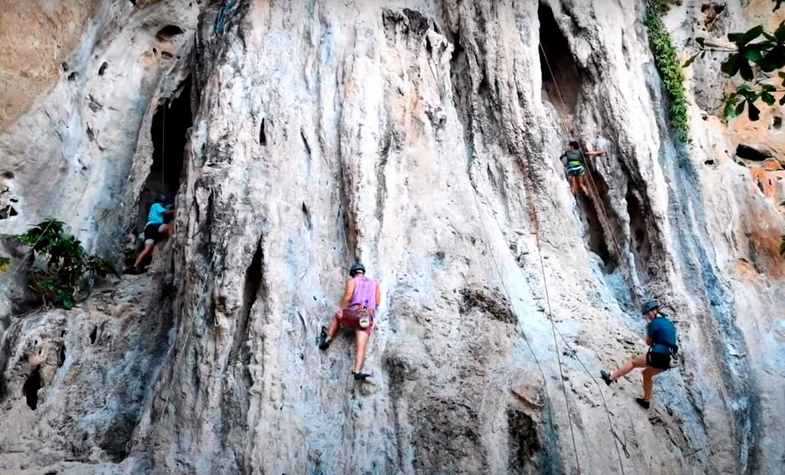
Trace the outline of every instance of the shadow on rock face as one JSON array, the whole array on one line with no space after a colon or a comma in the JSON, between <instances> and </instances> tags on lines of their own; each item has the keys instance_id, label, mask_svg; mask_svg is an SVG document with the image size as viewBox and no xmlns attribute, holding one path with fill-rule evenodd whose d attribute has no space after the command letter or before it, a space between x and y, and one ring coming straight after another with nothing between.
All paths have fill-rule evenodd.
<instances>
[{"instance_id":1,"label":"shadow on rock face","mask_svg":"<svg viewBox=\"0 0 785 475\"><path fill-rule=\"evenodd\" d=\"M463 298L460 309L461 314L469 313L473 309L477 309L486 316L491 319L504 323L513 324L517 325L518 321L517 318L510 309L510 304L505 296L501 295L491 295L491 290L485 287L481 289L475 289L465 288L460 291Z\"/></svg>"}]
</instances>

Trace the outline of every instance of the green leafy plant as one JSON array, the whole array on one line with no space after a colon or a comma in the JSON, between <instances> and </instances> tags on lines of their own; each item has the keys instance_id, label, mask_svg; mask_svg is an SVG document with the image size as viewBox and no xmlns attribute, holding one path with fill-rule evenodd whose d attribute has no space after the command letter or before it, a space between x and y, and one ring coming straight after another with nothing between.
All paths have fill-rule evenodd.
<instances>
[{"instance_id":1,"label":"green leafy plant","mask_svg":"<svg viewBox=\"0 0 785 475\"><path fill-rule=\"evenodd\" d=\"M767 32L761 24L747 31L728 34L728 40L732 43L732 47L707 45L705 38L697 38L698 52L685 62L684 67L689 66L699 56L703 56L709 50L728 52L728 56L721 65L721 71L729 77L740 76L745 82L725 96L723 114L726 119L734 118L742 114L746 108L749 120L756 121L760 118L760 109L754 104L759 100L770 106L774 106L777 100L774 94L778 92L785 92L785 71L776 71L785 67L785 21L783 21L773 33ZM773 0L775 4L774 8L775 12L785 0ZM785 95L779 99L779 105L785 105Z\"/></svg>"},{"instance_id":2,"label":"green leafy plant","mask_svg":"<svg viewBox=\"0 0 785 475\"><path fill-rule=\"evenodd\" d=\"M0 257L0 273L8 271L11 262L10 258L4 257Z\"/></svg>"},{"instance_id":3,"label":"green leafy plant","mask_svg":"<svg viewBox=\"0 0 785 475\"><path fill-rule=\"evenodd\" d=\"M50 303L66 309L73 308L81 292L89 290L97 280L114 271L108 262L98 257L87 254L78 239L66 233L64 223L54 219L48 219L31 228L24 234L17 236L19 241L31 247L31 252L43 259L45 265L39 269L35 269L30 272L30 289L41 297L45 304Z\"/></svg>"},{"instance_id":4,"label":"green leafy plant","mask_svg":"<svg viewBox=\"0 0 785 475\"><path fill-rule=\"evenodd\" d=\"M688 107L684 82L684 77L676 49L673 45L670 35L662 19L663 15L667 12L670 2L663 0L650 0L647 4L647 11L645 21L648 33L650 46L655 60L655 64L662 78L664 86L670 101L669 114L671 125L676 133L676 137L683 142L688 140L689 131Z\"/></svg>"},{"instance_id":5,"label":"green leafy plant","mask_svg":"<svg viewBox=\"0 0 785 475\"><path fill-rule=\"evenodd\" d=\"M773 34L765 32L762 26L757 26L744 33L730 33L727 38L736 45L736 52L731 54L722 64L722 72L729 76L740 75L746 82L737 87L736 91L726 96L724 114L726 118L732 118L741 114L746 106L749 119L754 121L759 119L760 111L755 105L756 101L760 100L771 106L775 105L776 99L773 93L785 91L785 72L777 71L778 86L769 82L773 77L766 73L773 73L778 69L785 66L785 20L779 26ZM756 77L754 67L758 68L763 73ZM779 101L779 105L785 105L785 95Z\"/></svg>"}]
</instances>

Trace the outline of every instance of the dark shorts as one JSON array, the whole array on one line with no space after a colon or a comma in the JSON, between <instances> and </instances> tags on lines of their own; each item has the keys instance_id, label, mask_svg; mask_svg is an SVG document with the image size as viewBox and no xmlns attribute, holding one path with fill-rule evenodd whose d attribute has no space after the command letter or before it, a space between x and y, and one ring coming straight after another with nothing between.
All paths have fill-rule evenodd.
<instances>
[{"instance_id":1,"label":"dark shorts","mask_svg":"<svg viewBox=\"0 0 785 475\"><path fill-rule=\"evenodd\" d=\"M336 315L339 324L341 328L353 330L358 331L364 331L370 333L372 332L374 324L374 319L372 314L370 317L370 325L366 328L361 328L359 324L359 318L352 309L348 308L342 312L342 316Z\"/></svg>"},{"instance_id":2,"label":"dark shorts","mask_svg":"<svg viewBox=\"0 0 785 475\"><path fill-rule=\"evenodd\" d=\"M165 239L166 235L158 230L164 224L148 224L144 229L144 237L145 241L152 240L157 243Z\"/></svg>"},{"instance_id":3,"label":"dark shorts","mask_svg":"<svg viewBox=\"0 0 785 475\"><path fill-rule=\"evenodd\" d=\"M646 357L646 361L648 366L658 369L666 370L670 369L671 356L667 353L657 352L648 352Z\"/></svg>"}]
</instances>

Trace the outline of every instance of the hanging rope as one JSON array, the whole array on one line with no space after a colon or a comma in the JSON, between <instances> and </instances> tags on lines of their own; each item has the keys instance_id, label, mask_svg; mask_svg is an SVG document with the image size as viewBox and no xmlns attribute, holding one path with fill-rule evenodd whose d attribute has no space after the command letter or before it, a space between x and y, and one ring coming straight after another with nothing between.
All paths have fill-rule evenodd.
<instances>
[{"instance_id":1,"label":"hanging rope","mask_svg":"<svg viewBox=\"0 0 785 475\"><path fill-rule=\"evenodd\" d=\"M161 187L165 192L169 192L166 186L165 173L166 175L166 111L168 107L168 100L163 105L162 137L162 151L161 176Z\"/></svg>"},{"instance_id":2,"label":"hanging rope","mask_svg":"<svg viewBox=\"0 0 785 475\"><path fill-rule=\"evenodd\" d=\"M599 204L600 211L605 222L610 224L610 216L605 207L604 203L599 197L598 188L596 187L589 162L583 151L583 147L579 147L579 151L582 159L585 165L586 172L589 182L589 187L591 191L591 195L592 200ZM563 94L544 48L540 42L539 48L545 61L546 66L552 78L560 102L565 111L568 110ZM618 259L622 259L623 255L621 251L621 247L618 242L613 232L607 232L614 244ZM568 126L567 129L572 133L577 135L577 130L573 127ZM565 126L563 117L559 119L562 121L562 126Z\"/></svg>"},{"instance_id":3,"label":"hanging rope","mask_svg":"<svg viewBox=\"0 0 785 475\"><path fill-rule=\"evenodd\" d=\"M572 353L583 369L595 384L601 396L611 432L618 442L622 443L627 453L626 445L620 439L615 430L605 396L597 380L580 359L576 351L573 350ZM552 78L558 95L563 107L566 109L566 103L557 79L552 69L546 53L540 42L539 47L549 72ZM538 250L540 257L541 269L543 276L543 280L546 290L546 296L548 295L547 286L539 239L539 232L537 239ZM618 444L614 444L616 450L618 461L622 475L625 474L623 462ZM557 332L565 344L569 348L565 338L553 325L554 337ZM581 154L584 160L584 163L588 163L586 159L581 148ZM588 174L591 180L591 172L587 165ZM615 236L610 232L615 242ZM621 254L616 254L621 258ZM617 244L617 253L619 249ZM550 316L550 307L549 309L549 318ZM601 207L604 205L600 202Z\"/></svg>"},{"instance_id":4,"label":"hanging rope","mask_svg":"<svg viewBox=\"0 0 785 475\"><path fill-rule=\"evenodd\" d=\"M570 432L578 473L582 473L579 454L578 453L568 395L566 388L563 368L555 332L554 331L553 335L562 388L565 401ZM493 261L493 266L506 297L512 309L512 298L510 293L501 274L495 255L490 248L489 240L485 230L485 226L480 226L485 237L486 247L486 251L491 257ZM547 379L541 364L534 351L525 332L522 332L524 340L536 363L542 375L544 384L547 392ZM472 181L472 186L474 190L473 196L478 213L483 213L477 197L478 191L475 185ZM553 328L554 323L551 317L550 301L546 283L545 288L549 319ZM530 205L530 212L534 211L535 223L535 227L539 226L536 216L536 210ZM550 419L552 430L555 430L552 419ZM539 248L539 234L537 231L536 234ZM542 257L540 252L540 260L542 265Z\"/></svg>"}]
</instances>

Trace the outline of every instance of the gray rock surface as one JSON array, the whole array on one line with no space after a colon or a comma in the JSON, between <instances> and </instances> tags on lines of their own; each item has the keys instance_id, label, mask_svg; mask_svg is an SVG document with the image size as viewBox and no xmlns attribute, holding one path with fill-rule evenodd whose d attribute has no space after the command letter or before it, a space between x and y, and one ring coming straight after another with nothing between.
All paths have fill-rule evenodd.
<instances>
[{"instance_id":1,"label":"gray rock surface","mask_svg":"<svg viewBox=\"0 0 785 475\"><path fill-rule=\"evenodd\" d=\"M785 221L777 204L758 189L751 170L734 162L736 138L712 115L718 63L698 63L692 80L691 144L674 144L666 125L667 106L647 43L640 2L550 0L546 2L379 1L239 2L221 14L220 2L185 2L106 2L91 19L72 63L83 71L78 88L64 76L33 108L0 133L1 168L11 170L19 215L0 221L0 232L14 233L48 214L63 218L92 251L116 253L127 231L138 230L151 194L177 188L176 236L156 252L151 273L105 283L74 311L44 310L12 317L11 296L22 283L4 274L0 350L0 415L9 429L0 434L0 471L14 473L772 473L780 470L785 451L776 434L785 422L784 261L777 251ZM366 366L374 375L372 384L358 385L350 377L354 342L344 337L322 354L314 341L334 311L351 261L361 259L383 286L383 304ZM680 330L681 364L656 380L654 406L646 413L632 401L641 389L638 372L610 388L598 382L599 371L644 350L639 303L652 295L666 302ZM588 197L571 195L558 156L573 135L609 153L592 161ZM687 2L667 19L678 40L694 34L685 24L701 20L696 2ZM728 1L729 30L751 24L760 6ZM46 129L55 133L32 143Z\"/></svg>"}]
</instances>

